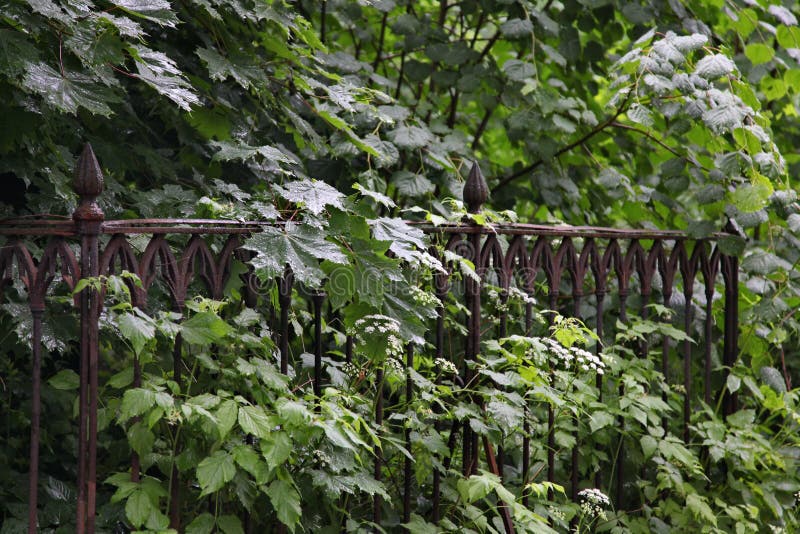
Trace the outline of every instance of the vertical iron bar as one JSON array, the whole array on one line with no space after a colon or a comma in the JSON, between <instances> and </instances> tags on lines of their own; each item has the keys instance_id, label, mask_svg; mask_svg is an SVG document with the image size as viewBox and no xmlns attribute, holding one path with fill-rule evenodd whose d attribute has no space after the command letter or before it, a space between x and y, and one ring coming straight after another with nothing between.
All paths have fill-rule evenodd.
<instances>
[{"instance_id":1,"label":"vertical iron bar","mask_svg":"<svg viewBox=\"0 0 800 534\"><path fill-rule=\"evenodd\" d=\"M435 342L435 359L443 358L444 354L443 348L444 346L444 317L445 311L444 304L444 300L446 296L446 288L442 289L437 283L437 296L441 304L437 309L437 316ZM432 517L434 524L438 524L440 519L440 493L441 473L438 468L434 468L433 475L433 488ZM440 431L440 422L438 418L435 423L437 432ZM438 416L440 409L437 404L434 409Z\"/></svg>"},{"instance_id":2,"label":"vertical iron bar","mask_svg":"<svg viewBox=\"0 0 800 534\"><path fill-rule=\"evenodd\" d=\"M411 507L411 490L412 468L412 459L406 455L404 465L404 485L403 508L403 523L410 523ZM409 344L406 353L406 408L407 412L411 409L411 405L413 398L413 383L411 375L414 363L414 358L413 345ZM411 453L411 428L406 420L405 431L405 445L408 452Z\"/></svg>"},{"instance_id":3,"label":"vertical iron bar","mask_svg":"<svg viewBox=\"0 0 800 534\"><path fill-rule=\"evenodd\" d=\"M577 414L573 416L573 422L575 426L574 432L575 444L572 449L571 454L571 495L573 502L577 502L578 498L578 472L580 439L579 430L579 419ZM573 287L573 317L580 318L580 312L582 296L582 287L580 291Z\"/></svg>"},{"instance_id":4,"label":"vertical iron bar","mask_svg":"<svg viewBox=\"0 0 800 534\"><path fill-rule=\"evenodd\" d=\"M287 266L284 275L278 282L280 313L280 370L283 375L288 374L288 360L289 352L288 348L289 328L289 313L291 304L291 300L293 281L293 275L291 269Z\"/></svg>"},{"instance_id":5,"label":"vertical iron bar","mask_svg":"<svg viewBox=\"0 0 800 534\"><path fill-rule=\"evenodd\" d=\"M376 377L377 385L375 415L376 423L379 428L383 425L384 414L383 413L383 406L384 372L382 367L376 371ZM382 449L378 447L376 450L374 465L374 477L379 483L382 479L382 466L383 460ZM376 525L380 525L381 519L381 513L382 499L380 495L376 493L373 498L373 521Z\"/></svg>"},{"instance_id":6,"label":"vertical iron bar","mask_svg":"<svg viewBox=\"0 0 800 534\"><path fill-rule=\"evenodd\" d=\"M734 364L738 355L738 257L732 256L721 256L725 288L725 299L724 310L725 322L724 326L723 363L725 367L723 379L726 384L729 370ZM726 387L723 403L723 415L729 415L737 410L737 396L728 392Z\"/></svg>"},{"instance_id":7,"label":"vertical iron bar","mask_svg":"<svg viewBox=\"0 0 800 534\"><path fill-rule=\"evenodd\" d=\"M322 306L325 296L325 292L317 291L312 296L314 311L314 330L315 334L314 357L314 376L313 391L318 400L321 395L322 367L321 359L323 350L322 335ZM317 403L317 410L319 410L319 406Z\"/></svg>"},{"instance_id":8,"label":"vertical iron bar","mask_svg":"<svg viewBox=\"0 0 800 534\"><path fill-rule=\"evenodd\" d=\"M692 299L693 297L693 285L694 281L692 277L688 280L684 280L684 296L685 300L684 317L684 331L688 337L683 343L684 369L683 367L684 381L683 428L682 433L684 442L688 442L689 434L689 423L691 412L691 387L692 383L691 366L692 361L690 336L693 311ZM702 246L699 243L695 246Z\"/></svg>"},{"instance_id":9,"label":"vertical iron bar","mask_svg":"<svg viewBox=\"0 0 800 534\"><path fill-rule=\"evenodd\" d=\"M602 350L602 341L604 332L603 317L604 312L605 284L605 280L600 280L596 273L595 285L596 309L595 331L598 338L596 345L595 353L599 356ZM602 403L603 395L603 375L597 374L595 384L598 391L598 401ZM601 471L595 472L595 487L602 488L601 479Z\"/></svg>"},{"instance_id":10,"label":"vertical iron bar","mask_svg":"<svg viewBox=\"0 0 800 534\"><path fill-rule=\"evenodd\" d=\"M547 449L547 480L552 483L555 482L555 440L554 436L555 414L552 405L548 403ZM559 288L549 287L549 307L552 312L556 310L558 294ZM553 323L553 316L551 312L548 321L551 327ZM553 498L551 489L548 493L549 500Z\"/></svg>"},{"instance_id":11,"label":"vertical iron bar","mask_svg":"<svg viewBox=\"0 0 800 534\"><path fill-rule=\"evenodd\" d=\"M713 306L714 284L714 278L705 281L705 294L706 298L705 321L705 334L704 344L705 348L704 361L704 400L707 405L711 406L711 369L712 343L711 343L713 332Z\"/></svg>"},{"instance_id":12,"label":"vertical iron bar","mask_svg":"<svg viewBox=\"0 0 800 534\"><path fill-rule=\"evenodd\" d=\"M79 440L79 465L76 528L78 534L94 532L96 497L96 475L97 389L99 301L95 290L89 287L82 291L80 296L81 358L79 401L80 405ZM86 144L76 163L73 186L79 197L79 204L72 217L76 224L77 233L81 238L80 278L98 277L99 271L98 238L104 216L103 212L97 204L95 199L103 192L103 178L101 169L90 145Z\"/></svg>"},{"instance_id":13,"label":"vertical iron bar","mask_svg":"<svg viewBox=\"0 0 800 534\"><path fill-rule=\"evenodd\" d=\"M530 469L530 423L528 419L529 411L527 401L524 408L522 456L522 483L523 487L522 498L522 505L527 508L530 491L526 488L528 483L528 477ZM533 316L532 303L528 302L526 305L526 312L525 321L526 335L530 335L533 322ZM529 295L533 292L527 289Z\"/></svg>"},{"instance_id":14,"label":"vertical iron bar","mask_svg":"<svg viewBox=\"0 0 800 534\"><path fill-rule=\"evenodd\" d=\"M41 407L41 347L43 307L38 307L31 306L31 311L33 324L32 333L32 350L33 354L32 371L32 395L29 482L29 497L28 530L29 534L37 532L38 522L37 518L39 467L39 454Z\"/></svg>"}]
</instances>

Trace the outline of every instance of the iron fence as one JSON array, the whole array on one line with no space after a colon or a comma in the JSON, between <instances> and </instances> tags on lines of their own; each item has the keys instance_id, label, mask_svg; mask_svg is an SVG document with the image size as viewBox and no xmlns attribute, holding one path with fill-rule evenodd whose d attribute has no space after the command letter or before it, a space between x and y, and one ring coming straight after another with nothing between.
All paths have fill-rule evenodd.
<instances>
[{"instance_id":1,"label":"iron fence","mask_svg":"<svg viewBox=\"0 0 800 534\"><path fill-rule=\"evenodd\" d=\"M457 381L463 385L474 379L473 370L463 364L479 355L482 337L502 338L513 332L530 333L537 309L545 308L588 321L601 340L609 338L614 318L625 323L633 312L646 318L653 302L682 307L683 329L691 335L697 312L701 317L703 342L697 350L687 340L676 352L665 339L661 347L661 370L667 377L675 369L674 355L682 359L684 397L682 421L684 436L688 436L690 415L701 399L709 404L720 394L726 415L736 410L737 398L722 392L727 370L734 364L738 351L738 257L724 255L713 238L694 240L682 232L520 224L477 225L465 223L435 226L416 223L442 249L470 259L480 280L466 277L454 288L453 263L443 262L448 272L435 274L435 292L442 303L448 298L462 299L467 312L450 320L465 321L466 337L447 330L447 308L440 306L427 336L436 357L454 359L462 369ZM0 291L17 280L25 286L32 322L30 473L28 501L30 532L36 532L41 420L41 374L43 317L48 304L48 289L58 279L73 291L81 279L127 270L139 277L142 287L132 287L132 305L145 310L156 279L166 286L175 312L183 313L193 282L201 281L210 297L221 300L234 257L246 262L249 254L241 248L244 237L261 231L262 223L191 219L107 220L95 200L103 191L103 175L91 148L87 144L77 163L74 185L81 201L71 218L25 218L0 221L0 233L7 240L0 250ZM97 502L97 462L99 325L103 296L89 286L75 296L75 309L80 319L79 412L77 464L77 533L94 532ZM445 470L460 458L463 476L476 472L480 464L501 477L516 460L503 456L503 446L474 431L467 422L453 421L451 429L443 428L451 454L441 459ZM557 481L559 473L568 473L572 498L577 498L580 459L578 444L567 454L559 454L554 441L554 411L547 408L545 442L535 444L547 454L542 459L547 481ZM290 311L295 282L289 269L278 282L278 304L274 311L281 372L286 374L294 363L290 349ZM333 342L324 340L325 293L308 291L312 322L314 392L319 396L324 382L322 358ZM522 316L509 317L509 308L500 307L493 322L484 322L488 288L494 287L501 303L513 288L538 300L526 302ZM526 418L521 434L522 456L511 471L518 474L517 488L533 479L532 441L536 439ZM465 183L464 200L470 212L479 213L489 191L476 166ZM404 521L409 521L415 496L424 490L413 485L413 459L404 459L402 493ZM430 491L430 520L440 520L441 469L436 469L424 491ZM174 381L182 383L182 345L179 337L174 348ZM249 305L256 305L257 279L249 273L244 298ZM375 424L384 423L384 391L377 389ZM624 463L619 458L615 467L617 497L623 491ZM724 299L723 324L716 324L713 306L718 299ZM382 499L376 495L372 511L374 523L381 523ZM720 337L722 341L722 366L717 370L712 361ZM515 530L508 509L499 508L507 532ZM379 481L383 475L383 458L377 449L374 474ZM405 385L405 402L412 402L415 387L410 376ZM134 235L148 239L140 254L130 242ZM341 349L346 360L352 357L353 340L349 337ZM131 474L134 481L140 476L139 459L133 454ZM189 236L179 250L169 238L177 234ZM700 396L691 390L699 370L703 386ZM405 364L413 369L415 350L409 345ZM141 370L135 365L133 387L141 384ZM404 434L408 450L413 446L408 428ZM207 240L214 236L219 244L216 253ZM170 510L173 525L178 521L179 509ZM643 355L653 348L644 343L637 349ZM174 493L180 491L178 483L170 485ZM600 376L595 387L604 388ZM179 498L170 500L176 509Z\"/></svg>"}]
</instances>

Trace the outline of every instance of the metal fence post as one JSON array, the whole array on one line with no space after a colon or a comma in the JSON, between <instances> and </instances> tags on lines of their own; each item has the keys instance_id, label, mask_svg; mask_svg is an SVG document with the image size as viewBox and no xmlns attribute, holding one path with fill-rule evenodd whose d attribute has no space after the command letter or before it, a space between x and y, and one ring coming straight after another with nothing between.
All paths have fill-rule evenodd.
<instances>
[{"instance_id":1,"label":"metal fence post","mask_svg":"<svg viewBox=\"0 0 800 534\"><path fill-rule=\"evenodd\" d=\"M76 524L78 533L93 533L95 524L96 489L98 362L99 341L98 336L99 300L97 292L88 286L80 293L80 319L81 335L80 348L81 358L80 362L79 425L78 495ZM77 232L81 239L80 279L99 276L98 238L105 214L95 201L102 192L104 183L102 172L90 145L86 144L76 164L73 185L79 197L79 205L73 214Z\"/></svg>"}]
</instances>

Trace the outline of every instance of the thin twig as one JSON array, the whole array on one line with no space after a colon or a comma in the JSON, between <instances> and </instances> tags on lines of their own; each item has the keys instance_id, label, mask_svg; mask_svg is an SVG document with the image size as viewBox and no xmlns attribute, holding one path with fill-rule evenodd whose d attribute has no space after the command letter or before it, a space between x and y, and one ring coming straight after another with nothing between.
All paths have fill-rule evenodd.
<instances>
[{"instance_id":1,"label":"thin twig","mask_svg":"<svg viewBox=\"0 0 800 534\"><path fill-rule=\"evenodd\" d=\"M636 132L650 139L666 150L668 151L677 157L683 159L696 167L700 168L707 172L710 171L698 162L686 155L680 153L647 131L639 128L614 121L609 125L613 127Z\"/></svg>"}]
</instances>

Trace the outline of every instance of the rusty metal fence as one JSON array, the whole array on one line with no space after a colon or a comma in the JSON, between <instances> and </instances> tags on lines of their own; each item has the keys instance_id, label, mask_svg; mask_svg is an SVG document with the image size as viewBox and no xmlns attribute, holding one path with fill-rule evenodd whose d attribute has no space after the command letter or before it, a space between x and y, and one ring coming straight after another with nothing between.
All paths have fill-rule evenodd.
<instances>
[{"instance_id":1,"label":"rusty metal fence","mask_svg":"<svg viewBox=\"0 0 800 534\"><path fill-rule=\"evenodd\" d=\"M676 349L663 340L660 367L665 376L680 367L685 391L681 425L687 436L690 415L701 399L710 405L718 396L726 414L736 410L737 398L724 392L725 376L738 354L738 258L722 254L714 239L692 240L683 232L521 224L482 226L467 223L436 226L419 225L435 243L472 261L482 282L466 277L457 292L451 285L450 273L435 275L435 291L442 302L450 294L464 300L466 332L454 351L451 338L460 336L447 331L445 307L440 308L427 336L438 358L458 358L459 364L477 357L483 336L504 337L516 328L522 333L530 331L536 308L529 300L521 317L510 317L506 307L491 327L481 321L487 282L498 288L501 301L512 287L536 299L540 307L583 319L605 340L613 333L613 320L626 321L631 313L647 318L651 302L675 306L675 295L681 295L683 328L690 335L699 309L703 342L694 348L688 341ZM182 313L192 283L201 280L211 298L221 299L234 256L245 262L248 254L240 248L245 236L259 232L262 224L190 219L106 220L96 201L103 189L102 171L88 144L78 160L73 184L81 202L70 218L28 218L0 221L0 235L6 238L0 250L0 291L17 280L25 286L32 320L31 367L32 394L28 504L30 532L36 532L41 416L42 324L50 287L57 278L72 291L82 278L113 274L123 269L138 275L143 285L132 290L132 306L147 309L148 293L158 277L167 287L175 312ZM76 532L94 532L98 481L104 474L97 472L98 382L98 324L103 296L88 287L75 296L74 308L80 319L80 368ZM475 433L467 423L454 422L449 434L450 457L441 459L446 468L460 458L464 476L477 471L479 464L502 476L507 459L502 457L502 447ZM554 415L548 409L542 468L546 479L570 486L573 499L578 492L578 445L568 454L558 453L554 440ZM289 319L294 279L289 271L278 283L280 299L275 314L281 373L294 364L289 347ZM313 324L314 392L320 394L322 383L324 293L309 292ZM512 471L519 474L519 489L532 480L534 436L526 420L522 433L522 458ZM464 200L470 212L479 212L489 193L485 182L476 167L465 184ZM416 494L424 490L413 486L412 458L405 458L402 489L403 517L408 522ZM435 469L429 487L431 521L440 520L441 471ZM174 349L174 381L181 383L182 351L179 339ZM379 389L374 423L381 425L384 419L383 391ZM617 498L625 475L621 458L615 467ZM189 236L181 250L175 250L169 238L177 233ZM376 495L372 513L375 524L381 522L381 498ZM716 324L713 304L723 299L723 322ZM130 243L132 236L149 240L140 254ZM375 462L375 479L382 479L383 467L379 450ZM224 242L216 255L207 241L211 236ZM515 530L507 511L500 508L507 532ZM721 367L715 367L712 356L721 342ZM134 453L131 472L134 480L139 478L139 463ZM352 338L340 349L347 359L352 353ZM410 401L415 391L409 378L404 397ZM468 382L472 371L464 367L459 381ZM414 367L414 350L409 349L406 364ZM140 370L135 367L133 387L140 385ZM696 393L691 386L701 382L703 390ZM170 511L174 526L179 510ZM556 480L559 473L568 474L568 480ZM673 356L683 360L676 367Z\"/></svg>"}]
</instances>

